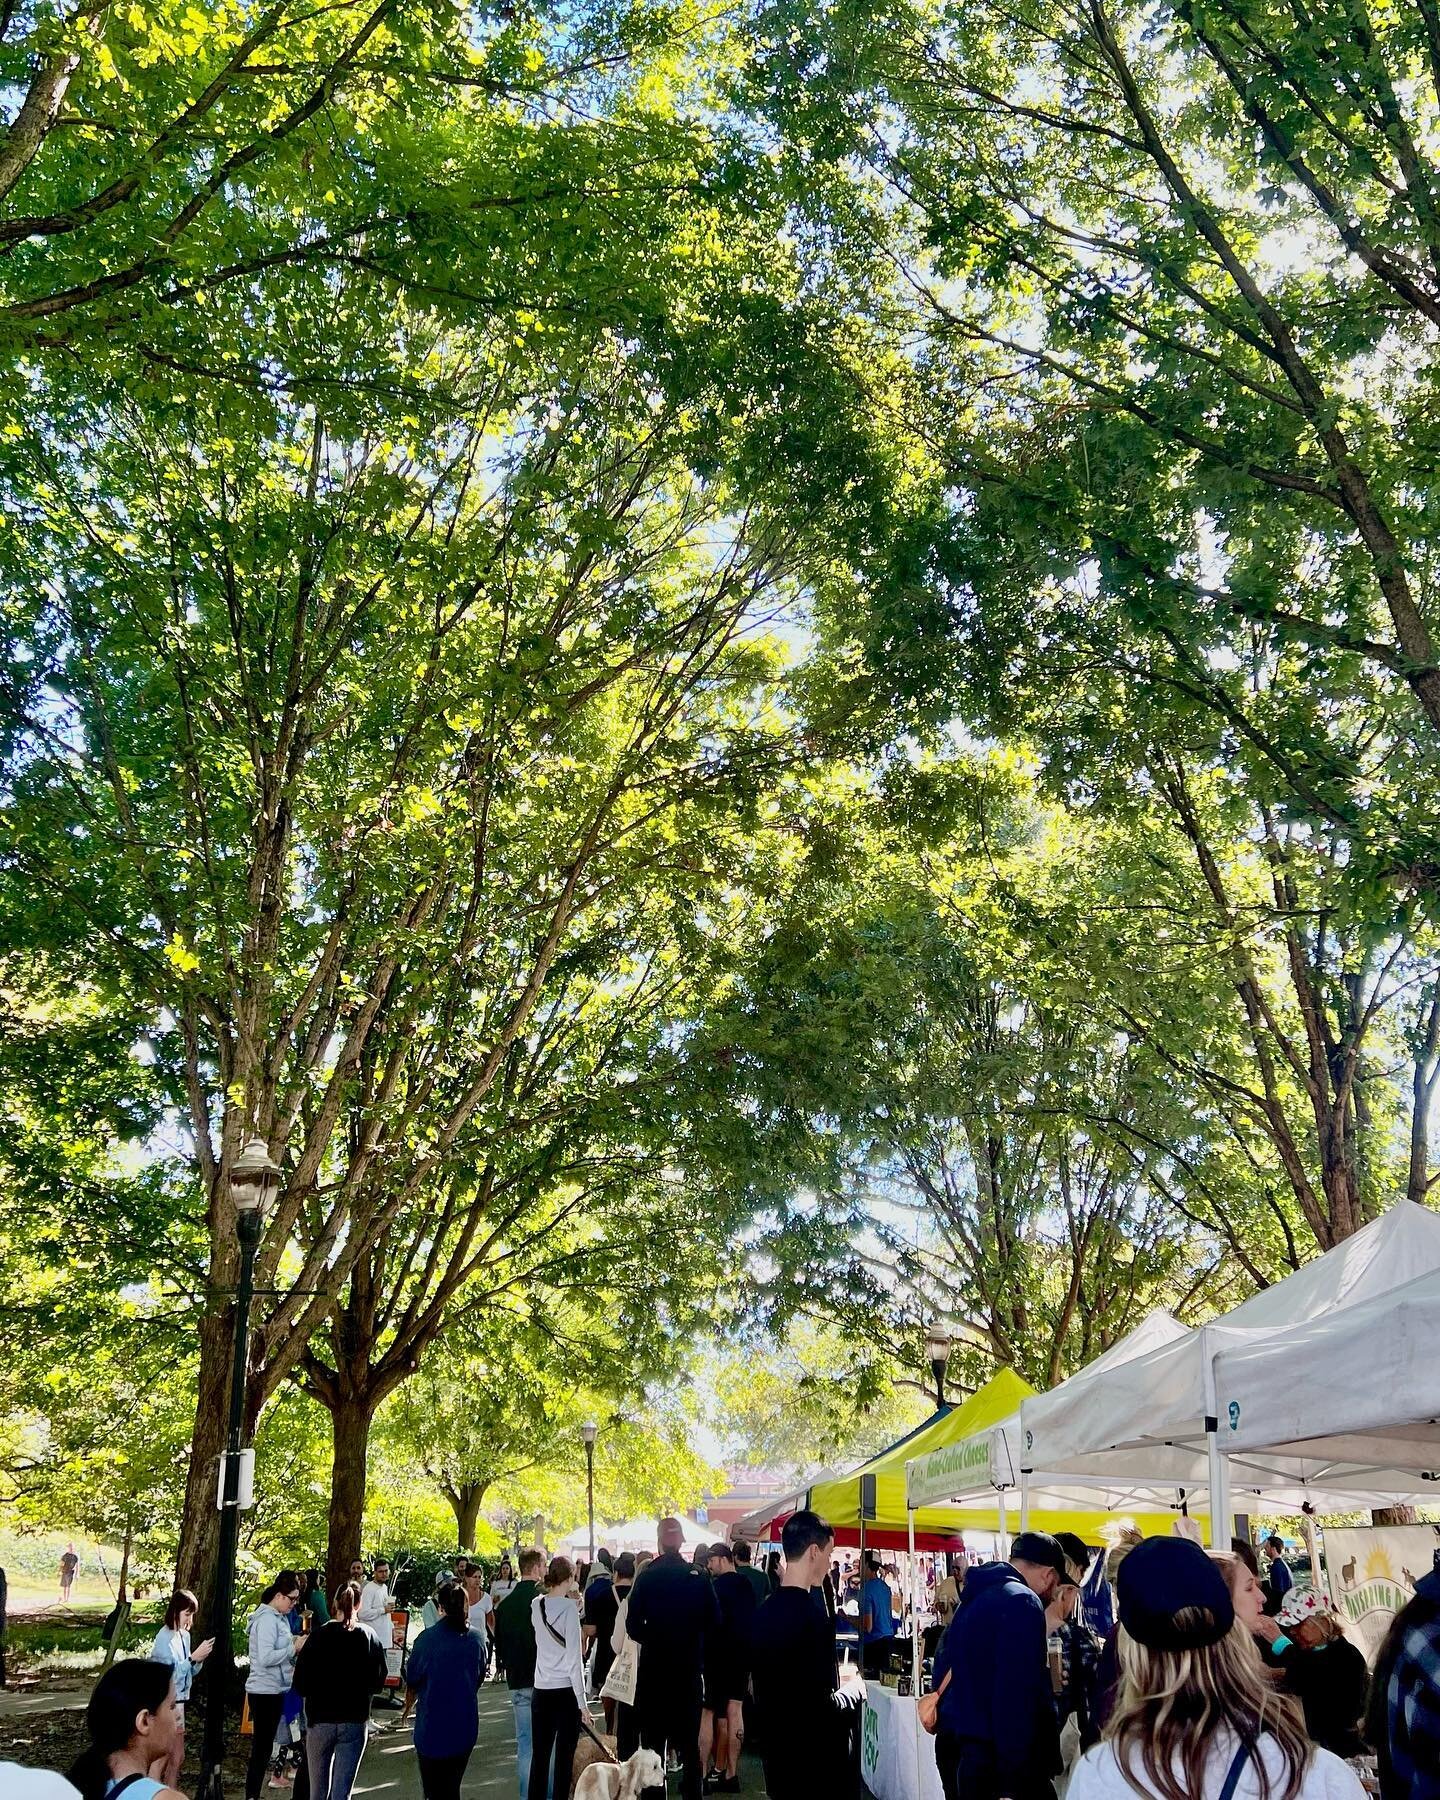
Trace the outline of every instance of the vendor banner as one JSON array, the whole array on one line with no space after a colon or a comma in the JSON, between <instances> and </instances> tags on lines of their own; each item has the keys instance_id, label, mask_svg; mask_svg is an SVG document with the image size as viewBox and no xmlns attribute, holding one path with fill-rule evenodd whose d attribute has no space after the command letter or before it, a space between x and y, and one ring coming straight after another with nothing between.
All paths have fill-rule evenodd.
<instances>
[{"instance_id":1,"label":"vendor banner","mask_svg":"<svg viewBox=\"0 0 1440 1800\"><path fill-rule=\"evenodd\" d=\"M1324 1558L1331 1602L1349 1637L1373 1664L1395 1614L1414 1596L1416 1581L1431 1571L1440 1541L1440 1528L1425 1523L1387 1526L1327 1527L1324 1531Z\"/></svg>"},{"instance_id":2,"label":"vendor banner","mask_svg":"<svg viewBox=\"0 0 1440 1800\"><path fill-rule=\"evenodd\" d=\"M994 1439L1002 1435L997 1429L941 1445L924 1457L906 1465L906 1503L912 1509L994 1485L992 1463Z\"/></svg>"}]
</instances>

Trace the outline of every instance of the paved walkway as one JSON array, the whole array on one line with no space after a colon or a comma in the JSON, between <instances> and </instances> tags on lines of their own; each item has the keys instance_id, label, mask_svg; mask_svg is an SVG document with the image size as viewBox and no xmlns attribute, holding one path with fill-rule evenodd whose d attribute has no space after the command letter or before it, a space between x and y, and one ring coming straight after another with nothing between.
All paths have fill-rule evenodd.
<instances>
[{"instance_id":1,"label":"paved walkway","mask_svg":"<svg viewBox=\"0 0 1440 1800\"><path fill-rule=\"evenodd\" d=\"M480 1736L461 1787L462 1800L518 1800L513 1729L507 1691L502 1683L487 1683L480 1693ZM385 1800L422 1800L417 1761L413 1744L413 1720L401 1727L388 1721L399 1718L377 1710L373 1718L383 1727L370 1740L354 1792L356 1796L378 1796ZM757 1796L765 1792L758 1757L742 1757L742 1791ZM671 1776L669 1794L678 1795L678 1777Z\"/></svg>"}]
</instances>

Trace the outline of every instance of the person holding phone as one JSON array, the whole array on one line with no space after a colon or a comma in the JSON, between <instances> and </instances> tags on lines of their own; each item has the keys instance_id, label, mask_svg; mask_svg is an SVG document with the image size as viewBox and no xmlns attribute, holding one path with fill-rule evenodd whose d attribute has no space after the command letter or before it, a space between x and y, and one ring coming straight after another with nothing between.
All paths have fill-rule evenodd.
<instances>
[{"instance_id":1,"label":"person holding phone","mask_svg":"<svg viewBox=\"0 0 1440 1800\"><path fill-rule=\"evenodd\" d=\"M174 1786L178 1781L184 1757L185 1739L184 1717L195 1674L214 1649L214 1638L209 1638L192 1648L191 1634L198 1607L197 1597L187 1589L176 1589L168 1602L163 1623L152 1645L151 1660L169 1665L173 1673L177 1729L164 1765L154 1772L165 1785Z\"/></svg>"}]
</instances>

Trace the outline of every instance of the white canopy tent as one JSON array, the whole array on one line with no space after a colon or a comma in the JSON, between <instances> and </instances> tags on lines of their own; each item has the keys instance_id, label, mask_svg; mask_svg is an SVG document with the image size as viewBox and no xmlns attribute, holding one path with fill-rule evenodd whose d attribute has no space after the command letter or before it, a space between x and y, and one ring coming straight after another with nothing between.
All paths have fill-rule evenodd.
<instances>
[{"instance_id":1,"label":"white canopy tent","mask_svg":"<svg viewBox=\"0 0 1440 1800\"><path fill-rule=\"evenodd\" d=\"M1277 1450L1305 1467L1317 1481L1328 1482L1337 1466L1384 1488L1410 1482L1435 1502L1440 1495L1440 1273L1430 1273L1330 1318L1321 1318L1222 1352L1217 1360L1216 1385L1222 1446L1235 1461Z\"/></svg>"},{"instance_id":2,"label":"white canopy tent","mask_svg":"<svg viewBox=\"0 0 1440 1800\"><path fill-rule=\"evenodd\" d=\"M912 1509L951 1500L957 1506L998 1497L1003 1510L1005 1492L1024 1486L1023 1511L1066 1512L1182 1511L1187 1497L1180 1487L1130 1480L1122 1473L1112 1479L1101 1476L1086 1482L1026 1469L1022 1432L1022 1409L988 1431L937 1450L906 1465L907 1505ZM1051 1393L1062 1396L1074 1383L1095 1379L1151 1351L1193 1335L1164 1308L1157 1308L1126 1336Z\"/></svg>"},{"instance_id":3,"label":"white canopy tent","mask_svg":"<svg viewBox=\"0 0 1440 1800\"><path fill-rule=\"evenodd\" d=\"M1121 1487L1128 1482L1206 1491L1213 1541L1228 1540L1231 1484L1277 1505L1343 1511L1419 1497L1415 1477L1392 1471L1395 1479L1380 1479L1376 1467L1279 1453L1252 1438L1221 1441L1216 1372L1218 1360L1310 1324L1317 1339L1348 1311L1380 1301L1421 1273L1440 1274L1440 1216L1404 1200L1351 1238L1224 1316L1141 1354L1101 1367L1094 1363L1054 1390L1026 1400L1021 1409L1022 1478ZM1232 1394L1244 1419L1251 1395Z\"/></svg>"},{"instance_id":4,"label":"white canopy tent","mask_svg":"<svg viewBox=\"0 0 1440 1800\"><path fill-rule=\"evenodd\" d=\"M658 1518L641 1517L615 1524L597 1524L595 1530L595 1546L613 1551L657 1551ZM710 1545L724 1534L719 1529L700 1525L686 1516L679 1519L683 1534L684 1550L689 1553L700 1547ZM588 1554L590 1540L588 1527L583 1525L561 1540L561 1548L568 1554L584 1556Z\"/></svg>"}]
</instances>

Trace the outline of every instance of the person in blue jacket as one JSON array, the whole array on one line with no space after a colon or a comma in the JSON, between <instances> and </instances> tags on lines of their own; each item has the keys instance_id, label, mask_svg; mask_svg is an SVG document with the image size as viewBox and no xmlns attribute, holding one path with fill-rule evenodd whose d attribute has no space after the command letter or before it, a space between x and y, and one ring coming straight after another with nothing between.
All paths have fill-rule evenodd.
<instances>
[{"instance_id":1,"label":"person in blue jacket","mask_svg":"<svg viewBox=\"0 0 1440 1800\"><path fill-rule=\"evenodd\" d=\"M478 1694L482 1671L482 1649L478 1636L468 1630L468 1605L464 1589L454 1582L443 1585L438 1594L440 1621L418 1635L406 1667L407 1692L402 1719L418 1704L414 1740L424 1800L458 1800L466 1767L478 1737Z\"/></svg>"},{"instance_id":2,"label":"person in blue jacket","mask_svg":"<svg viewBox=\"0 0 1440 1800\"><path fill-rule=\"evenodd\" d=\"M972 1568L936 1657L933 1684L939 1694L935 1757L948 1800L1053 1800L1053 1778L1061 1766L1056 1709L1047 1658L1047 1606L1070 1580L1062 1547L1049 1534L1027 1531L1015 1537L1010 1561Z\"/></svg>"}]
</instances>

